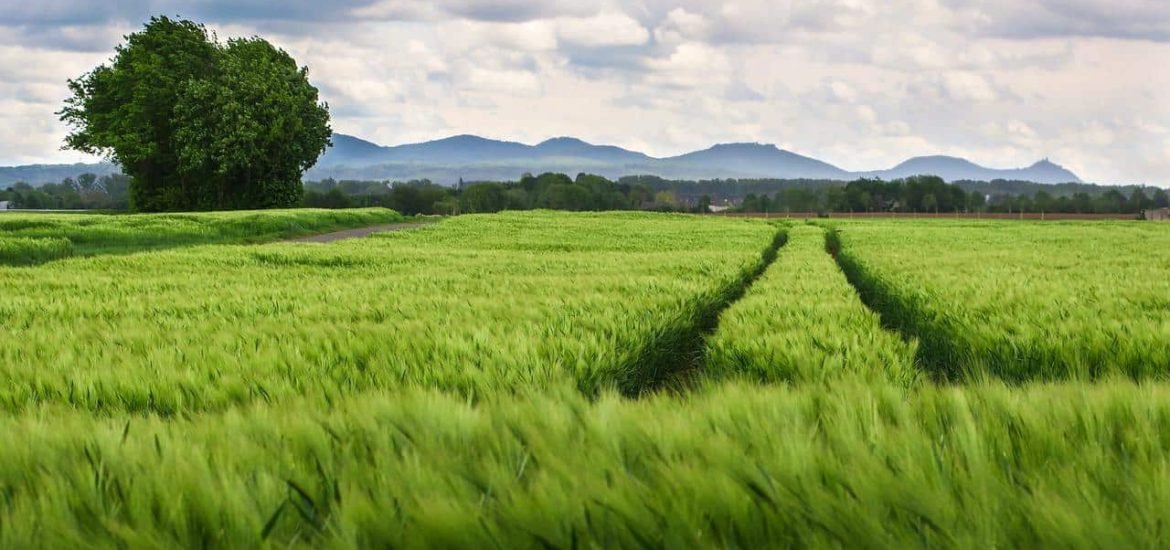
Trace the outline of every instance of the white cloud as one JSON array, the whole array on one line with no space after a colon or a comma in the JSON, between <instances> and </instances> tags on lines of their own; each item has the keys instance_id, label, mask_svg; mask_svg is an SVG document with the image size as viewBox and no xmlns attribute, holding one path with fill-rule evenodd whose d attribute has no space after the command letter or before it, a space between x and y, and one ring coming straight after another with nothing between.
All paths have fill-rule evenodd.
<instances>
[{"instance_id":1,"label":"white cloud","mask_svg":"<svg viewBox=\"0 0 1170 550\"><path fill-rule=\"evenodd\" d=\"M990 34L1028 38L1039 36L1067 36L1072 35L1122 37L1170 41L1170 11L1163 0L1037 0L1026 2L1011 0L944 0L944 4L956 9L963 9L978 15L974 18L980 31Z\"/></svg>"},{"instance_id":2,"label":"white cloud","mask_svg":"<svg viewBox=\"0 0 1170 550\"><path fill-rule=\"evenodd\" d=\"M434 0L447 13L471 19L491 21L527 21L562 16L586 17L596 14L600 8L600 3L596 0L544 0L537 2L529 0Z\"/></svg>"},{"instance_id":3,"label":"white cloud","mask_svg":"<svg viewBox=\"0 0 1170 550\"><path fill-rule=\"evenodd\" d=\"M983 76L975 73L954 71L941 74L942 87L948 97L959 100L974 101L993 101L1000 96L993 85Z\"/></svg>"},{"instance_id":4,"label":"white cloud","mask_svg":"<svg viewBox=\"0 0 1170 550\"><path fill-rule=\"evenodd\" d=\"M412 21L437 19L441 14L437 4L424 0L383 0L372 4L358 7L352 10L352 14L356 17L365 20L377 19L386 20Z\"/></svg>"},{"instance_id":5,"label":"white cloud","mask_svg":"<svg viewBox=\"0 0 1170 550\"><path fill-rule=\"evenodd\" d=\"M462 21L450 23L441 23L436 26L441 29L438 37L449 42L442 45L446 50L472 51L485 46L501 48L525 52L556 51L558 44L555 22L550 19L517 23L499 22Z\"/></svg>"},{"instance_id":6,"label":"white cloud","mask_svg":"<svg viewBox=\"0 0 1170 550\"><path fill-rule=\"evenodd\" d=\"M690 12L685 8L679 7L670 11L663 22L656 28L654 34L658 42L669 44L675 44L691 40L704 40L709 37L712 30L711 22L702 15Z\"/></svg>"},{"instance_id":7,"label":"white cloud","mask_svg":"<svg viewBox=\"0 0 1170 550\"><path fill-rule=\"evenodd\" d=\"M636 20L626 14L618 12L609 12L586 18L562 18L557 21L557 34L562 42L572 45L591 47L616 46L636 46L646 44L650 38L650 32Z\"/></svg>"},{"instance_id":8,"label":"white cloud","mask_svg":"<svg viewBox=\"0 0 1170 550\"><path fill-rule=\"evenodd\" d=\"M829 96L833 99L841 102L850 103L857 101L858 95L856 91L846 82L839 80L833 80L828 83L828 88Z\"/></svg>"},{"instance_id":9,"label":"white cloud","mask_svg":"<svg viewBox=\"0 0 1170 550\"><path fill-rule=\"evenodd\" d=\"M893 120L881 126L882 134L886 136L899 137L907 136L911 135L912 130L908 123L900 120Z\"/></svg>"},{"instance_id":10,"label":"white cloud","mask_svg":"<svg viewBox=\"0 0 1170 550\"><path fill-rule=\"evenodd\" d=\"M541 93L542 85L538 75L534 73L525 71L501 69L492 69L476 66L470 66L465 70L461 83L463 87L473 89L476 93L489 95L498 93L513 95L537 95Z\"/></svg>"},{"instance_id":11,"label":"white cloud","mask_svg":"<svg viewBox=\"0 0 1170 550\"><path fill-rule=\"evenodd\" d=\"M58 150L66 130L54 116L67 92L65 81L108 59L119 39L153 13L185 13L205 19L221 37L259 33L289 50L310 72L333 109L335 129L387 143L403 143L465 132L530 142L564 134L669 155L725 141L770 141L856 170L888 167L914 154L948 153L993 166L1025 165L1047 155L1094 181L1170 183L1170 72L1160 69L1170 57L1170 13L1163 0L729 0L720 3L703 0L344 0L328 5L312 0L291 0L278 7L261 1L136 0L102 4L77 0L49 0L35 4L5 3L0 10L0 125L13 130L0 137L0 164L76 160L79 155Z\"/></svg>"},{"instance_id":12,"label":"white cloud","mask_svg":"<svg viewBox=\"0 0 1170 550\"><path fill-rule=\"evenodd\" d=\"M678 45L669 56L649 60L646 65L648 70L645 80L652 84L663 87L684 90L712 87L725 87L732 72L729 57L722 51L703 43L689 42Z\"/></svg>"}]
</instances>

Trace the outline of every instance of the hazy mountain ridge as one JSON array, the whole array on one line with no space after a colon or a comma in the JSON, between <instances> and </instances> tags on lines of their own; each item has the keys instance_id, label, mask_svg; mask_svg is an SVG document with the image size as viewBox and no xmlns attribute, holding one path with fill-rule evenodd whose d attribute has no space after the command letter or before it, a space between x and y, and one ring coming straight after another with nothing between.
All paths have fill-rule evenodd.
<instances>
[{"instance_id":1,"label":"hazy mountain ridge","mask_svg":"<svg viewBox=\"0 0 1170 550\"><path fill-rule=\"evenodd\" d=\"M612 178L636 174L682 179L753 178L850 180L860 177L878 177L890 179L927 174L938 175L949 181L964 180L987 181L1002 179L1052 183L1080 183L1081 179L1067 169L1045 160L1026 168L1008 169L987 168L957 157L929 156L912 158L891 169L866 172L851 172L825 162L766 144L752 143L728 143L673 157L659 158L614 146L596 145L571 137L555 138L533 145L462 135L423 143L384 147L356 138L338 134L333 146L307 175L306 179L404 179L425 178L442 183L465 181L513 179L525 172L564 172L572 175L584 171Z\"/></svg>"},{"instance_id":2,"label":"hazy mountain ridge","mask_svg":"<svg viewBox=\"0 0 1170 550\"><path fill-rule=\"evenodd\" d=\"M1045 159L1026 168L1010 169L994 169L981 166L962 158L943 156L925 156L910 159L889 170L857 174L885 179L893 179L925 174L939 174L949 181L967 180L974 181L992 181L998 179L1028 181L1051 184L1066 183L1082 183L1077 175L1062 167Z\"/></svg>"},{"instance_id":3,"label":"hazy mountain ridge","mask_svg":"<svg viewBox=\"0 0 1170 550\"><path fill-rule=\"evenodd\" d=\"M562 172L572 175L585 171L614 179L628 175L653 175L674 179L756 178L852 180L861 177L896 178L927 174L938 175L949 181L965 180L988 181L997 179L1030 181L1040 183L1081 183L1080 177L1046 159L1026 168L1008 169L986 168L961 158L942 156L928 156L912 158L888 170L851 172L823 161L765 144L751 143L720 144L706 149L668 158L655 158L643 153L609 145L594 145L573 137L557 137L534 145L490 139L472 135L459 135L433 141L395 146L383 146L345 134L334 134L333 144L305 176L306 180L333 179L388 180L428 179L439 183L453 184L459 181L514 180L523 173ZM0 168L0 185L10 185L18 181L41 183L54 182L89 171L101 174L115 171L117 167L107 164L89 165L56 165Z\"/></svg>"},{"instance_id":4,"label":"hazy mountain ridge","mask_svg":"<svg viewBox=\"0 0 1170 550\"><path fill-rule=\"evenodd\" d=\"M92 173L99 176L104 176L120 172L120 168L116 165L111 163L78 163L74 164L42 164L7 167L0 167L0 186L5 187L21 182L38 185L46 183L58 183L67 178L74 178L85 173Z\"/></svg>"},{"instance_id":5,"label":"hazy mountain ridge","mask_svg":"<svg viewBox=\"0 0 1170 550\"><path fill-rule=\"evenodd\" d=\"M769 177L785 179L849 179L849 173L828 163L800 155L769 145L750 143L733 143L716 145L708 149L660 160L665 163L676 163L687 166L699 167L733 167L736 171L751 175L765 175Z\"/></svg>"}]
</instances>

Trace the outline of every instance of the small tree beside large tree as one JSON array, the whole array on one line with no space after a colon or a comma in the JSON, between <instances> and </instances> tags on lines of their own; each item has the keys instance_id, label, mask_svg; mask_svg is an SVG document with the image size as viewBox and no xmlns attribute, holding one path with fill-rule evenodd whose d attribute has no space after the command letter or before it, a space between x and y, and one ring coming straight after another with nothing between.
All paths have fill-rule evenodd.
<instances>
[{"instance_id":1,"label":"small tree beside large tree","mask_svg":"<svg viewBox=\"0 0 1170 550\"><path fill-rule=\"evenodd\" d=\"M306 68L298 66L290 55L260 38L233 39L221 44L200 24L157 16L119 46L110 65L102 65L68 84L72 93L59 115L73 129L66 139L66 148L101 155L118 164L131 179L131 205L139 211L215 210L289 207L299 204L302 192L301 177L327 148L331 134L327 104L319 101L318 90L309 83Z\"/></svg>"}]
</instances>

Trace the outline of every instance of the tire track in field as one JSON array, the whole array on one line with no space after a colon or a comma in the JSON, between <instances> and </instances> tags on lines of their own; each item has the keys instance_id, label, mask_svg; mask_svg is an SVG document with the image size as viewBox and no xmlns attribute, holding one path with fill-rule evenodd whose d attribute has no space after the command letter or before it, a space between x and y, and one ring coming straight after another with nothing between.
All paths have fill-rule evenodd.
<instances>
[{"instance_id":1,"label":"tire track in field","mask_svg":"<svg viewBox=\"0 0 1170 550\"><path fill-rule=\"evenodd\" d=\"M640 369L650 371L640 384L628 389L623 388L623 392L628 398L652 394L663 390L680 393L691 389L693 380L702 370L706 362L707 339L717 331L722 314L745 296L754 283L762 277L777 259L780 250L788 241L787 227L780 227L777 231L770 245L762 253L760 262L732 284L721 290L717 299L699 311L694 322L686 330L674 335L657 348L669 350L666 354L660 354L650 365L642 365Z\"/></svg>"},{"instance_id":2,"label":"tire track in field","mask_svg":"<svg viewBox=\"0 0 1170 550\"><path fill-rule=\"evenodd\" d=\"M914 364L915 342L905 340L880 324L880 317L864 304L835 261L826 255L827 231L817 224L802 224L789 227L789 240L777 259L755 283L745 296L724 314L718 330L707 337L701 369L695 369L687 380L680 381L687 390L736 382L765 385L781 384L804 385L832 384L844 380L852 382L892 384L901 387L912 387L921 377Z\"/></svg>"},{"instance_id":3,"label":"tire track in field","mask_svg":"<svg viewBox=\"0 0 1170 550\"><path fill-rule=\"evenodd\" d=\"M904 340L918 340L918 345L915 360L920 369L936 383L959 383L965 378L958 368L956 358L962 355L970 355L972 351L959 348L955 343L956 339L950 336L944 328L929 322L916 307L895 294L890 287L867 271L863 264L842 248L839 231L832 227L826 227L826 252L833 256L838 265L865 305L878 316L883 327L900 335Z\"/></svg>"}]
</instances>

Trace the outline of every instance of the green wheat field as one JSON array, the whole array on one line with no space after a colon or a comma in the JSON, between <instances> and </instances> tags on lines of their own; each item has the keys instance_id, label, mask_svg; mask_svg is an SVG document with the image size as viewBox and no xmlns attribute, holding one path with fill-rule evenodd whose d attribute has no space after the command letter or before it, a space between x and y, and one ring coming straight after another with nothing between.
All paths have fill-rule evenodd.
<instances>
[{"instance_id":1,"label":"green wheat field","mask_svg":"<svg viewBox=\"0 0 1170 550\"><path fill-rule=\"evenodd\" d=\"M1139 222L1011 222L964 220L773 220L661 214L528 212L453 217L419 228L321 244L284 242L294 236L404 221L392 210L366 210L164 215L0 215L0 548L337 547L597 548L786 547L904 548L1081 547L1165 548L1170 536L1170 225Z\"/></svg>"}]
</instances>

